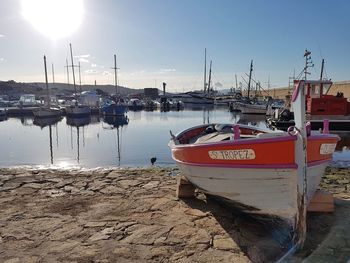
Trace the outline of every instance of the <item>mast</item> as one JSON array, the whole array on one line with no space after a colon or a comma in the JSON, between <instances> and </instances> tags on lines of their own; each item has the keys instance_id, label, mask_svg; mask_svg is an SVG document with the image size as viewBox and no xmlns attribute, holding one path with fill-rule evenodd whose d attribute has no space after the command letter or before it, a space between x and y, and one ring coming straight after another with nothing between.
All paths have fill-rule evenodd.
<instances>
[{"instance_id":1,"label":"mast","mask_svg":"<svg viewBox=\"0 0 350 263\"><path fill-rule=\"evenodd\" d=\"M114 69L115 81L116 95L118 94L118 82L117 71L119 68L117 66L116 58L116 54L114 54L114 67L111 68Z\"/></svg>"},{"instance_id":2,"label":"mast","mask_svg":"<svg viewBox=\"0 0 350 263\"><path fill-rule=\"evenodd\" d=\"M248 89L247 94L249 100L250 92L250 88L252 75L253 67L253 60L251 60L250 70L248 84Z\"/></svg>"},{"instance_id":3,"label":"mast","mask_svg":"<svg viewBox=\"0 0 350 263\"><path fill-rule=\"evenodd\" d=\"M49 92L48 83L47 69L46 62L46 57L44 54L44 61L45 77L46 88L47 94L48 106L50 106Z\"/></svg>"},{"instance_id":4,"label":"mast","mask_svg":"<svg viewBox=\"0 0 350 263\"><path fill-rule=\"evenodd\" d=\"M236 89L236 93L238 89L237 75L235 73L235 79Z\"/></svg>"},{"instance_id":5,"label":"mast","mask_svg":"<svg viewBox=\"0 0 350 263\"><path fill-rule=\"evenodd\" d=\"M210 93L211 85L211 79L212 65L212 61L210 61L210 65L209 74L208 84L207 93L209 94Z\"/></svg>"},{"instance_id":6,"label":"mast","mask_svg":"<svg viewBox=\"0 0 350 263\"><path fill-rule=\"evenodd\" d=\"M78 62L79 74L79 79L80 93L82 92L81 83L81 69L80 71L81 68L80 61Z\"/></svg>"},{"instance_id":7,"label":"mast","mask_svg":"<svg viewBox=\"0 0 350 263\"><path fill-rule=\"evenodd\" d=\"M54 72L54 65L52 62L52 74L53 88L55 83Z\"/></svg>"},{"instance_id":8,"label":"mast","mask_svg":"<svg viewBox=\"0 0 350 263\"><path fill-rule=\"evenodd\" d=\"M72 47L71 43L69 44L70 48L71 60L72 66L71 64L73 77L73 82L75 93L77 93L75 78L74 68L73 57L72 51Z\"/></svg>"},{"instance_id":9,"label":"mast","mask_svg":"<svg viewBox=\"0 0 350 263\"><path fill-rule=\"evenodd\" d=\"M324 64L324 59L322 59L321 71L320 76L320 77L321 82L323 78Z\"/></svg>"},{"instance_id":10,"label":"mast","mask_svg":"<svg viewBox=\"0 0 350 263\"><path fill-rule=\"evenodd\" d=\"M305 60L304 77L305 80L307 80L307 75L309 75L312 73L308 72L308 68L313 67L314 65L311 58L311 52L306 49L304 54Z\"/></svg>"},{"instance_id":11,"label":"mast","mask_svg":"<svg viewBox=\"0 0 350 263\"><path fill-rule=\"evenodd\" d=\"M205 54L204 69L204 94L206 91L206 47L205 49Z\"/></svg>"},{"instance_id":12,"label":"mast","mask_svg":"<svg viewBox=\"0 0 350 263\"><path fill-rule=\"evenodd\" d=\"M69 85L70 84L69 81L69 70L68 59L66 59L66 63L67 75L67 84Z\"/></svg>"}]
</instances>

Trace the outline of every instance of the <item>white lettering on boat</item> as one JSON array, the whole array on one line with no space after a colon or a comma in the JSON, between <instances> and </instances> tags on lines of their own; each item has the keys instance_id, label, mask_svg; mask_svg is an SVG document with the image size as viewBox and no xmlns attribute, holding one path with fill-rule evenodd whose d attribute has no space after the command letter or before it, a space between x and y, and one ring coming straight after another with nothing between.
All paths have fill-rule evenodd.
<instances>
[{"instance_id":1,"label":"white lettering on boat","mask_svg":"<svg viewBox=\"0 0 350 263\"><path fill-rule=\"evenodd\" d=\"M255 153L253 149L243 149L239 150L230 150L214 151L210 151L208 152L209 156L211 159L222 160L250 160L255 159Z\"/></svg>"},{"instance_id":2,"label":"white lettering on boat","mask_svg":"<svg viewBox=\"0 0 350 263\"><path fill-rule=\"evenodd\" d=\"M331 143L324 143L322 144L321 145L320 150L320 154L323 155L327 155L331 154L335 151L336 145L337 144Z\"/></svg>"}]
</instances>

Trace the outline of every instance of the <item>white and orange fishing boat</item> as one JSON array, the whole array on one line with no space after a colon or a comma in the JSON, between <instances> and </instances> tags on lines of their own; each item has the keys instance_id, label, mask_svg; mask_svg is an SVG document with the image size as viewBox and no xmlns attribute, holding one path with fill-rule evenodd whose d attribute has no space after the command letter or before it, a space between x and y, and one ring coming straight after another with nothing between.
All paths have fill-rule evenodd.
<instances>
[{"instance_id":1,"label":"white and orange fishing boat","mask_svg":"<svg viewBox=\"0 0 350 263\"><path fill-rule=\"evenodd\" d=\"M251 214L281 219L287 226L289 236L294 248L301 247L305 239L306 227L306 208L317 188L328 164L331 160L339 137L329 133L326 120L322 132L311 131L305 121L305 90L310 86L320 84L321 81L296 80L293 96L293 106L295 110L295 126L289 128L287 132L277 132L260 129L256 127L233 124L212 124L196 126L185 130L173 137L169 144L174 159L179 167L182 174L194 185L205 193L225 200L232 204L241 211Z\"/></svg>"}]
</instances>

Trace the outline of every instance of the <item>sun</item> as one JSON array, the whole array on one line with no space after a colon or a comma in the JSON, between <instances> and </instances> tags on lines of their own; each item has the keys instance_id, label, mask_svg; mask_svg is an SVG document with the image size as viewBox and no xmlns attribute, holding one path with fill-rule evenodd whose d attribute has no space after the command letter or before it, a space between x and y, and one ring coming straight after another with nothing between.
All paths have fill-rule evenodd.
<instances>
[{"instance_id":1,"label":"sun","mask_svg":"<svg viewBox=\"0 0 350 263\"><path fill-rule=\"evenodd\" d=\"M76 31L79 27L82 21L84 9L83 0L21 0L22 8L22 13L25 19L29 21L35 29L44 35L54 40L60 39L70 35Z\"/></svg>"}]
</instances>

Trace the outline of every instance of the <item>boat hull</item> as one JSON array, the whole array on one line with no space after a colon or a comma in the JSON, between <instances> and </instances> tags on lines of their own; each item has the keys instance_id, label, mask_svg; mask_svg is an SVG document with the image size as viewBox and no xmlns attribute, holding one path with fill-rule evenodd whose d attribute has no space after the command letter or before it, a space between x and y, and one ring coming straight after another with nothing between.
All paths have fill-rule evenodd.
<instances>
[{"instance_id":1,"label":"boat hull","mask_svg":"<svg viewBox=\"0 0 350 263\"><path fill-rule=\"evenodd\" d=\"M91 114L91 110L89 106L83 106L79 105L77 106L72 106L66 107L66 115L69 117L85 117L90 115Z\"/></svg>"},{"instance_id":2,"label":"boat hull","mask_svg":"<svg viewBox=\"0 0 350 263\"><path fill-rule=\"evenodd\" d=\"M109 105L103 106L101 110L102 110L103 115L108 116L120 116L124 115L127 111L127 106L125 105L111 104Z\"/></svg>"},{"instance_id":3,"label":"boat hull","mask_svg":"<svg viewBox=\"0 0 350 263\"><path fill-rule=\"evenodd\" d=\"M240 103L239 102L238 106L240 110L243 114L261 114L265 115L266 113L266 105L260 105Z\"/></svg>"},{"instance_id":4,"label":"boat hull","mask_svg":"<svg viewBox=\"0 0 350 263\"><path fill-rule=\"evenodd\" d=\"M60 109L56 108L39 108L34 110L33 109L33 113L34 117L39 118L50 118L57 117L61 116L62 113Z\"/></svg>"}]
</instances>

